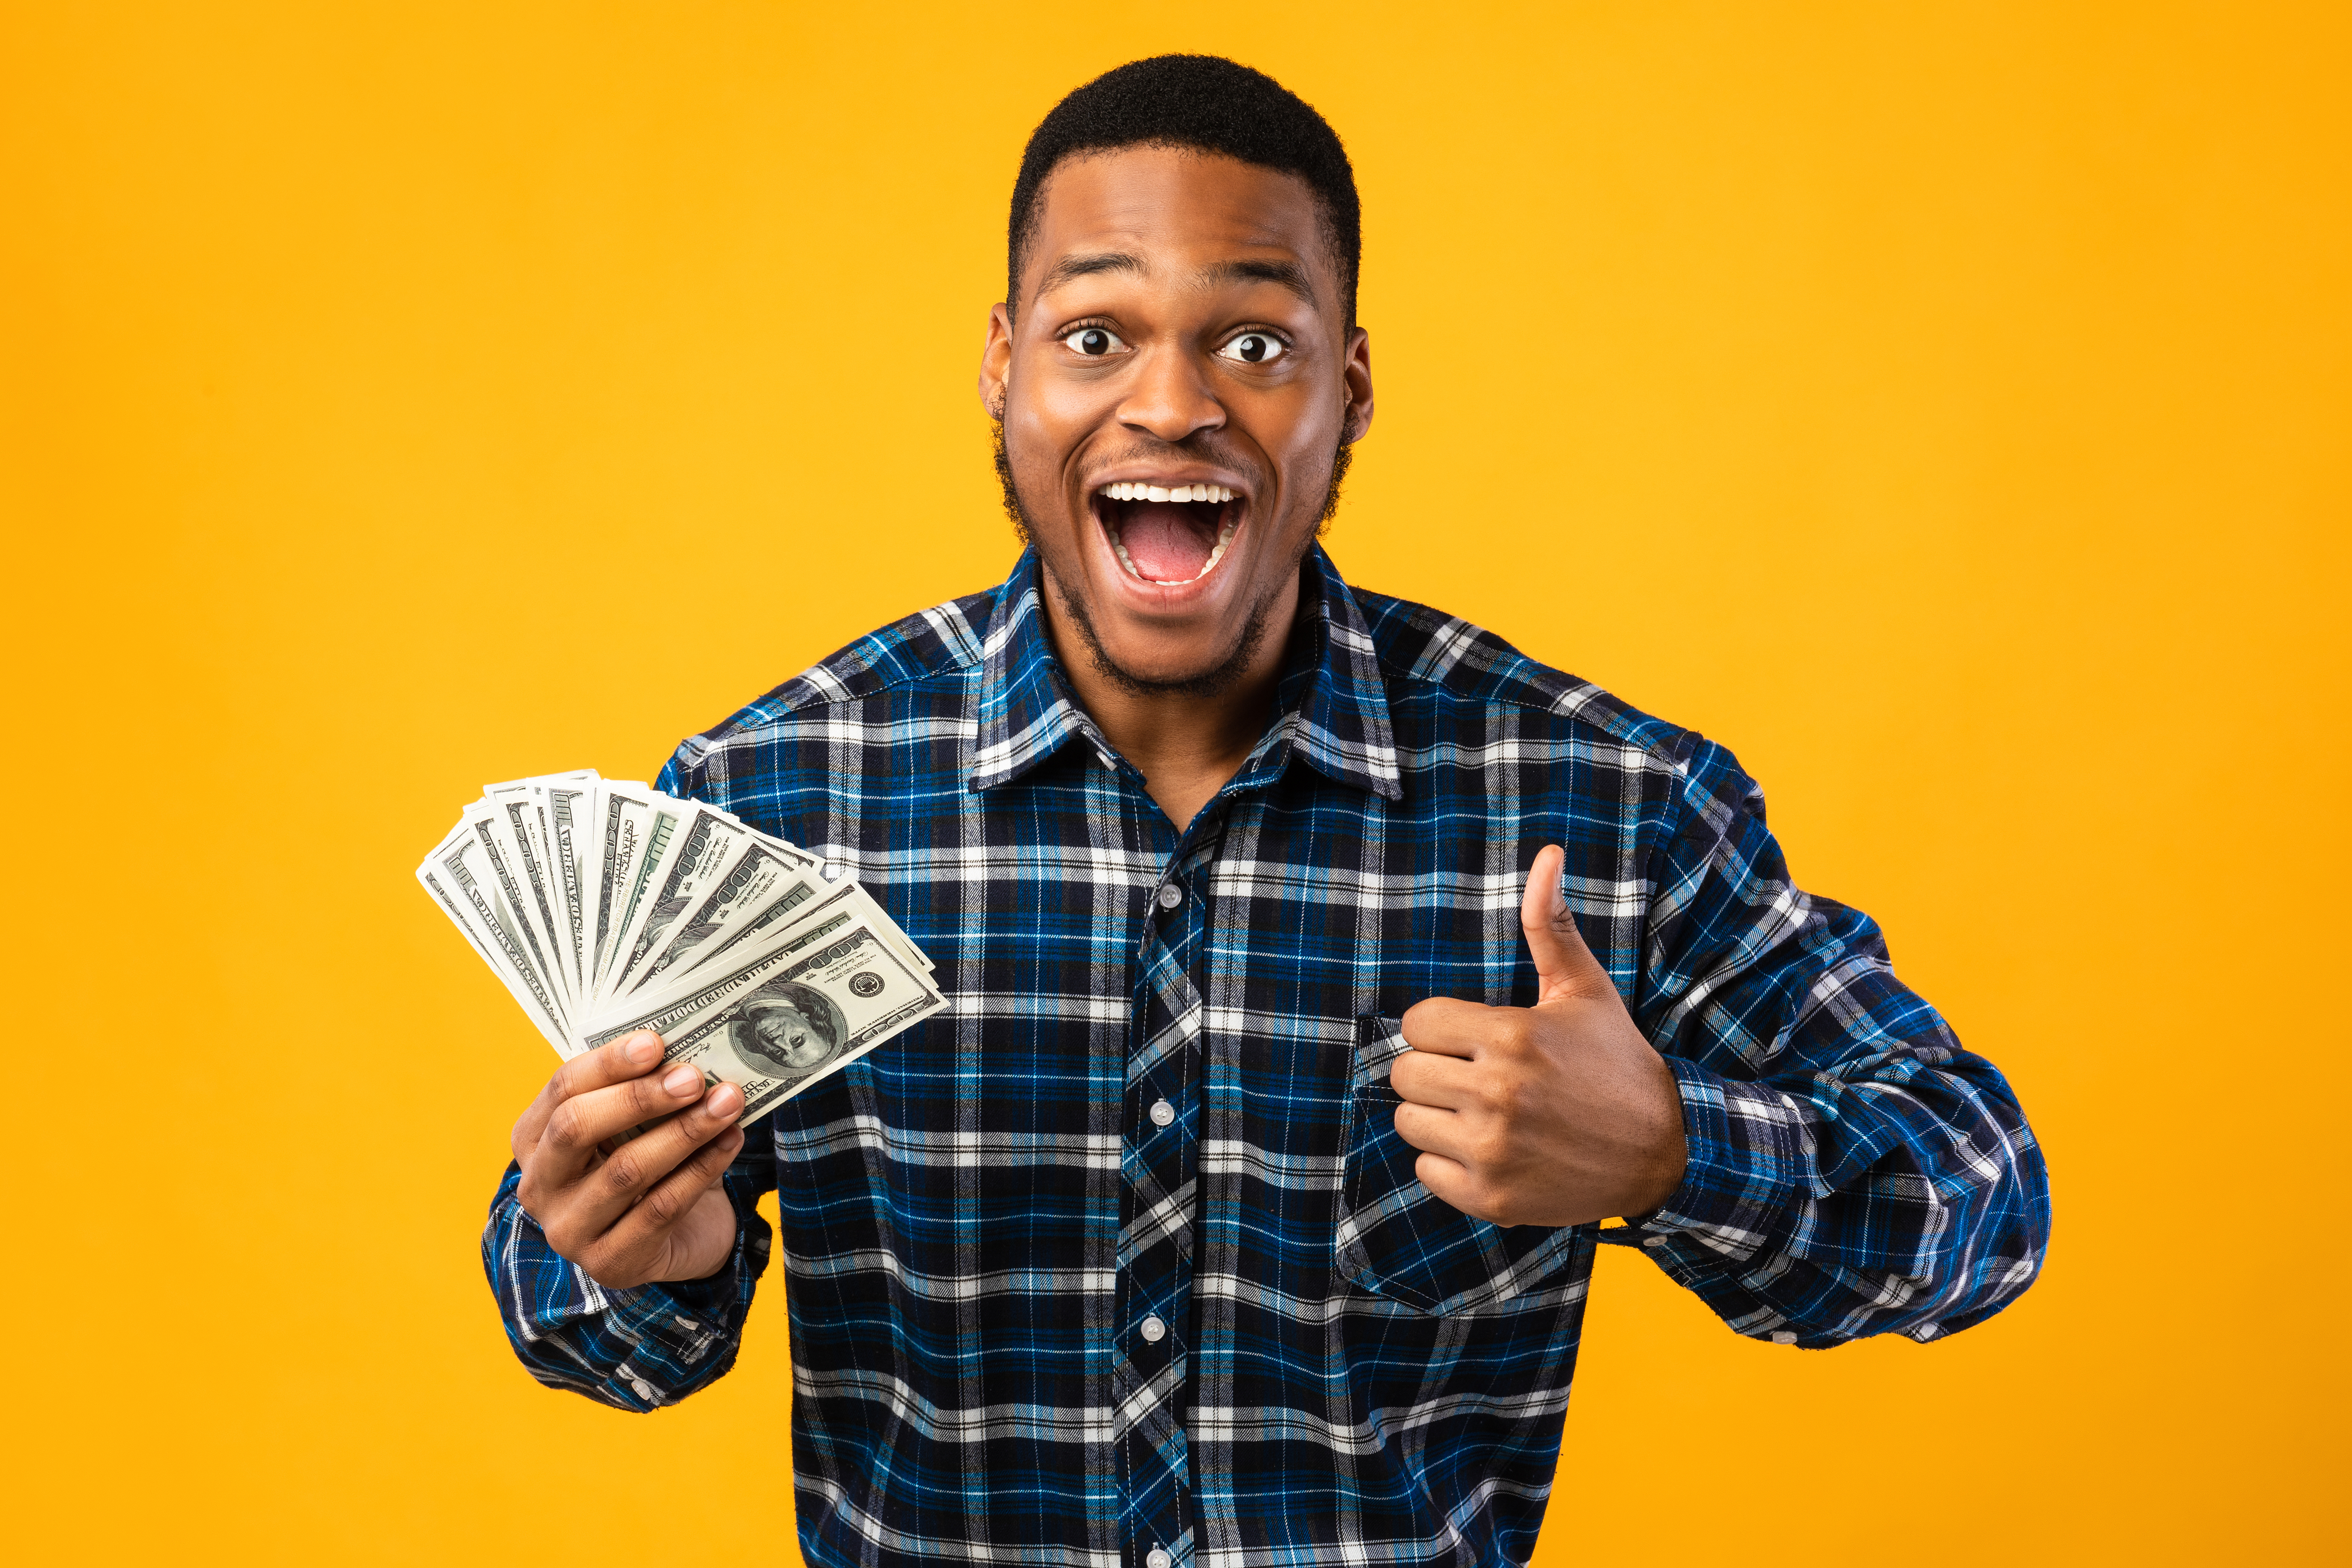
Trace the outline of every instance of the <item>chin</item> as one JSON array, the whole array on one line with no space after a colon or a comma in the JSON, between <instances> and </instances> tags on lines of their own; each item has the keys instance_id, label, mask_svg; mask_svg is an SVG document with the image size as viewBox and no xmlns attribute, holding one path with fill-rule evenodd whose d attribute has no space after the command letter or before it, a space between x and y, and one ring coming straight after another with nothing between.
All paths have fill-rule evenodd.
<instances>
[{"instance_id":1,"label":"chin","mask_svg":"<svg viewBox=\"0 0 2352 1568\"><path fill-rule=\"evenodd\" d=\"M1083 596L1063 593L1062 599L1093 669L1132 696L1207 698L1225 692L1247 672L1263 642L1272 594L1265 595L1244 614L1176 630L1161 626L1113 625L1108 636Z\"/></svg>"}]
</instances>

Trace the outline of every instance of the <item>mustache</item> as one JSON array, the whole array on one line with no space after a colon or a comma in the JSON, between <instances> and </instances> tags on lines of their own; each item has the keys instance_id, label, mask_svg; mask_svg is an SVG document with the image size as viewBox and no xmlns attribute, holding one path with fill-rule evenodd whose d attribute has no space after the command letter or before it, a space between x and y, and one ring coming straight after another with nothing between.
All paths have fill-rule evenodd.
<instances>
[{"instance_id":1,"label":"mustache","mask_svg":"<svg viewBox=\"0 0 2352 1568\"><path fill-rule=\"evenodd\" d=\"M1205 461L1247 477L1247 489L1254 498L1263 496L1269 488L1260 465L1244 451L1223 449L1213 434L1174 445L1144 437L1132 440L1118 451L1095 454L1090 460L1098 472L1125 463L1147 464L1156 462Z\"/></svg>"}]
</instances>

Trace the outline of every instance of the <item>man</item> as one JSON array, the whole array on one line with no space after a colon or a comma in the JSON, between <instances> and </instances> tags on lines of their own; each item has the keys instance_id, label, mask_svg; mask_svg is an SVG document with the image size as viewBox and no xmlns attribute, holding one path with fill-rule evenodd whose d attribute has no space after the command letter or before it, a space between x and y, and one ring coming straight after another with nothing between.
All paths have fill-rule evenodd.
<instances>
[{"instance_id":1,"label":"man","mask_svg":"<svg viewBox=\"0 0 2352 1568\"><path fill-rule=\"evenodd\" d=\"M992 310L980 376L1009 507L1029 546L1003 586L928 610L853 645L681 748L663 779L850 868L935 960L950 1008L739 1133L737 1090L657 1073L649 1035L568 1063L520 1119L484 1247L518 1352L539 1378L635 1410L676 1401L727 1370L768 1248L756 1198L778 1188L794 1331L793 1454L803 1552L813 1563L1518 1563L1530 1552L1553 1471L1595 1245L1635 1245L1744 1334L1813 1347L1888 1331L1932 1340L1998 1311L2034 1276L2048 1227L2045 1175L2006 1083L1897 980L1866 917L1790 887L1755 788L1727 753L1432 609L1349 587L1315 541L1374 406L1368 336L1355 321L1360 210L1348 160L1328 125L1271 80L1224 60L1176 56L1124 66L1065 99L1032 137L1013 195L1006 301Z\"/></svg>"}]
</instances>

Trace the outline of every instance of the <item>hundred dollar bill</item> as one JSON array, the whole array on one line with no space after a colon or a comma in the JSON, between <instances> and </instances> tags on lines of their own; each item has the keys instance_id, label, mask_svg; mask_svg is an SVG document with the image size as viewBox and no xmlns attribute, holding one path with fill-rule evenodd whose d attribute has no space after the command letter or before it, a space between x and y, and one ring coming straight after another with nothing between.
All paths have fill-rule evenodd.
<instances>
[{"instance_id":1,"label":"hundred dollar bill","mask_svg":"<svg viewBox=\"0 0 2352 1568\"><path fill-rule=\"evenodd\" d=\"M877 933L895 945L906 959L928 972L936 968L931 960L913 942L884 908L853 879L846 879L840 868L825 863L800 847L754 829L754 838L782 852L799 858L830 886L845 882L857 889L856 896Z\"/></svg>"},{"instance_id":2,"label":"hundred dollar bill","mask_svg":"<svg viewBox=\"0 0 2352 1568\"><path fill-rule=\"evenodd\" d=\"M644 975L646 963L666 944L677 921L717 882L734 861L753 846L753 831L719 812L697 804L684 827L682 837L659 873L659 888L635 930L629 936L626 951L605 979L604 988L607 994L632 989Z\"/></svg>"},{"instance_id":3,"label":"hundred dollar bill","mask_svg":"<svg viewBox=\"0 0 2352 1568\"><path fill-rule=\"evenodd\" d=\"M553 927L546 932L562 969L560 978L567 991L577 997L586 995L585 911L581 892L574 817L586 809L583 797L591 786L575 774L559 774L508 782L486 787L483 799L506 814L509 837L515 839L525 879L544 891L543 904Z\"/></svg>"},{"instance_id":4,"label":"hundred dollar bill","mask_svg":"<svg viewBox=\"0 0 2352 1568\"><path fill-rule=\"evenodd\" d=\"M491 874L485 881L491 906L505 928L515 937L540 981L557 999L559 1011L568 1013L572 999L562 984L553 948L551 922L540 921L532 907L534 900L520 846L515 840L510 818L501 805L486 801L468 806L464 815L483 851L482 864Z\"/></svg>"},{"instance_id":5,"label":"hundred dollar bill","mask_svg":"<svg viewBox=\"0 0 2352 1568\"><path fill-rule=\"evenodd\" d=\"M653 985L660 975L691 958L707 941L766 928L794 918L795 912L828 891L814 871L814 858L756 835L690 913L681 921L661 953L644 968L638 988Z\"/></svg>"},{"instance_id":6,"label":"hundred dollar bill","mask_svg":"<svg viewBox=\"0 0 2352 1568\"><path fill-rule=\"evenodd\" d=\"M640 963L625 973L609 973L599 1000L645 988L654 974L674 972L680 963L708 962L729 946L801 918L818 906L800 891L778 880L775 900L762 904L760 889L771 885L763 873L779 867L796 868L814 884L814 897L829 902L845 899L906 961L928 973L935 966L863 886L798 846L745 825L730 814L696 803L742 833L743 853L731 861L720 861L726 871L711 899L671 930L675 932L652 963ZM704 929L707 919L720 930Z\"/></svg>"},{"instance_id":7,"label":"hundred dollar bill","mask_svg":"<svg viewBox=\"0 0 2352 1568\"><path fill-rule=\"evenodd\" d=\"M820 883L814 896L803 901L776 900L737 921L703 952L698 963L708 965L728 961L737 949L748 943L768 946L770 938L788 926L795 928L823 916L858 909L859 889L852 882L828 886Z\"/></svg>"},{"instance_id":8,"label":"hundred dollar bill","mask_svg":"<svg viewBox=\"0 0 2352 1568\"><path fill-rule=\"evenodd\" d=\"M860 886L857 896L867 917L876 926L878 931L908 958L927 972L935 971L935 965L878 902Z\"/></svg>"},{"instance_id":9,"label":"hundred dollar bill","mask_svg":"<svg viewBox=\"0 0 2352 1568\"><path fill-rule=\"evenodd\" d=\"M589 1050L639 1029L656 1030L666 1042L665 1059L696 1067L708 1085L725 1080L741 1087L746 1103L738 1125L747 1124L946 1005L922 971L901 959L892 945L864 922L846 921L818 945L787 939L782 945L761 944L670 988L667 996L631 997L584 1032L580 1044Z\"/></svg>"},{"instance_id":10,"label":"hundred dollar bill","mask_svg":"<svg viewBox=\"0 0 2352 1568\"><path fill-rule=\"evenodd\" d=\"M758 911L733 927L713 945L704 948L695 963L705 965L725 962L736 947L751 942L805 945L812 932L829 932L853 922L866 924L917 972L929 973L933 967L926 956L916 951L859 885L845 879L824 889L817 898L792 908L778 904Z\"/></svg>"},{"instance_id":11,"label":"hundred dollar bill","mask_svg":"<svg viewBox=\"0 0 2352 1568\"><path fill-rule=\"evenodd\" d=\"M801 917L763 942L761 948L787 953L803 953L814 946L833 941L840 933L861 924L866 924L855 898L843 896L851 890L843 889L803 910Z\"/></svg>"},{"instance_id":12,"label":"hundred dollar bill","mask_svg":"<svg viewBox=\"0 0 2352 1568\"><path fill-rule=\"evenodd\" d=\"M600 994L610 990L658 889L656 879L662 875L685 823L693 811L692 804L657 794L646 796L642 813L632 813L642 829L635 864L627 873L624 891L615 896L614 924L601 958L595 988Z\"/></svg>"},{"instance_id":13,"label":"hundred dollar bill","mask_svg":"<svg viewBox=\"0 0 2352 1568\"><path fill-rule=\"evenodd\" d=\"M418 868L418 879L470 942L559 1054L568 1057L577 1050L566 1018L539 975L509 918L499 910L494 875L488 874L486 853L471 822L463 820Z\"/></svg>"},{"instance_id":14,"label":"hundred dollar bill","mask_svg":"<svg viewBox=\"0 0 2352 1568\"><path fill-rule=\"evenodd\" d=\"M641 784L616 782L604 784L599 794L595 832L597 862L593 904L593 972L600 980L625 920L629 889L635 884L656 808L652 793Z\"/></svg>"},{"instance_id":15,"label":"hundred dollar bill","mask_svg":"<svg viewBox=\"0 0 2352 1568\"><path fill-rule=\"evenodd\" d=\"M567 948L581 994L587 994L593 978L589 944L589 916L584 875L585 840L595 802L593 786L557 777L541 785L545 805L550 854L565 927Z\"/></svg>"},{"instance_id":16,"label":"hundred dollar bill","mask_svg":"<svg viewBox=\"0 0 2352 1568\"><path fill-rule=\"evenodd\" d=\"M512 845L523 884L530 900L526 913L534 918L547 948L551 977L570 998L585 1001L589 992L577 963L560 885L545 792L525 782L520 786L502 786L492 801L502 817L503 841Z\"/></svg>"}]
</instances>

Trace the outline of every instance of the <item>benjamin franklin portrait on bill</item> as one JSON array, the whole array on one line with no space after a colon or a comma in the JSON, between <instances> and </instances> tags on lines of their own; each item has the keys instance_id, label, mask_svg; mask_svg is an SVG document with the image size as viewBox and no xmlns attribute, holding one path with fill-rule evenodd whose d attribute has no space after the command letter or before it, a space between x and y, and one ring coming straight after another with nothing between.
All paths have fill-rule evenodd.
<instances>
[{"instance_id":1,"label":"benjamin franklin portrait on bill","mask_svg":"<svg viewBox=\"0 0 2352 1568\"><path fill-rule=\"evenodd\" d=\"M767 1077L803 1078L824 1068L838 1053L846 1033L845 1021L834 1003L814 989L791 981L771 980L747 995L725 1031L729 1047L747 1069Z\"/></svg>"}]
</instances>

